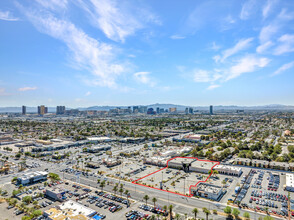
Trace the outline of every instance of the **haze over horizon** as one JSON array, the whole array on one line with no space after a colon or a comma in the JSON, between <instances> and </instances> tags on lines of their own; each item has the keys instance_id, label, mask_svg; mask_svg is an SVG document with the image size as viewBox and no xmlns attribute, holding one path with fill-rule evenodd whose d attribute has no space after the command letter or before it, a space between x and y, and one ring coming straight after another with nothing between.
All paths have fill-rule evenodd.
<instances>
[{"instance_id":1,"label":"haze over horizon","mask_svg":"<svg viewBox=\"0 0 294 220\"><path fill-rule=\"evenodd\" d=\"M163 1L128 1L120 2L116 0L79 0L75 1L65 0L17 0L0 2L0 26L1 30L0 41L0 106L37 106L43 104L50 106L63 105L71 107L147 105L151 103L171 103L190 106L224 105L255 106L274 104L293 105L294 33L292 26L294 17L294 2L277 0L216 1L218 0L177 2Z\"/></svg>"}]
</instances>

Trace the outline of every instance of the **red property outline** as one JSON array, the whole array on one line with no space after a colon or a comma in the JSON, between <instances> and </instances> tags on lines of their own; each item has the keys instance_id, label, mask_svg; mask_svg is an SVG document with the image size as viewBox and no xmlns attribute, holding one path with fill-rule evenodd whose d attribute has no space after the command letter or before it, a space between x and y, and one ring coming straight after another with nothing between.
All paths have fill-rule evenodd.
<instances>
[{"instance_id":1,"label":"red property outline","mask_svg":"<svg viewBox=\"0 0 294 220\"><path fill-rule=\"evenodd\" d=\"M168 168L168 165L169 161L170 161L177 158L181 158L196 159L198 161L211 162L216 164L211 167L211 172L215 166L220 164L221 163L217 161L203 160L199 159L195 157L175 157L170 159L167 162L167 166L163 168L149 174L145 176L133 181L132 183L138 185L154 189L171 193L187 197L192 197L193 195L191 193L191 187L195 187L201 182L205 182L209 179L212 174L212 171L210 174L206 179L205 181L199 181L194 185L190 185L189 189L189 193L190 195L188 196L184 194L174 192L161 189L145 185L139 183L135 183L138 181L156 173Z\"/></svg>"}]
</instances>

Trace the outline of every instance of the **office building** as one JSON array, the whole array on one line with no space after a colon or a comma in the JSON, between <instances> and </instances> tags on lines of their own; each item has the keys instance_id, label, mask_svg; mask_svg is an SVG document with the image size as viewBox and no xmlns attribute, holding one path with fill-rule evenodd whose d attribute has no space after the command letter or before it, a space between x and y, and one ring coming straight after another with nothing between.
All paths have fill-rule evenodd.
<instances>
[{"instance_id":1,"label":"office building","mask_svg":"<svg viewBox=\"0 0 294 220\"><path fill-rule=\"evenodd\" d=\"M137 106L133 106L133 113L135 114L139 112L139 107Z\"/></svg>"},{"instance_id":2,"label":"office building","mask_svg":"<svg viewBox=\"0 0 294 220\"><path fill-rule=\"evenodd\" d=\"M160 108L158 106L156 109L156 113L159 114L160 112Z\"/></svg>"},{"instance_id":3,"label":"office building","mask_svg":"<svg viewBox=\"0 0 294 220\"><path fill-rule=\"evenodd\" d=\"M65 106L57 106L56 109L56 115L61 115L65 113Z\"/></svg>"},{"instance_id":4,"label":"office building","mask_svg":"<svg viewBox=\"0 0 294 220\"><path fill-rule=\"evenodd\" d=\"M193 114L193 112L194 112L192 107L190 107L189 110L189 114Z\"/></svg>"},{"instance_id":5,"label":"office building","mask_svg":"<svg viewBox=\"0 0 294 220\"><path fill-rule=\"evenodd\" d=\"M139 109L139 113L147 113L147 106L140 106Z\"/></svg>"},{"instance_id":6,"label":"office building","mask_svg":"<svg viewBox=\"0 0 294 220\"><path fill-rule=\"evenodd\" d=\"M39 115L43 115L47 113L48 113L48 108L43 105L39 106L38 107L38 113Z\"/></svg>"},{"instance_id":7,"label":"office building","mask_svg":"<svg viewBox=\"0 0 294 220\"><path fill-rule=\"evenodd\" d=\"M177 110L177 108L173 107L175 108L169 108L169 112L171 113L175 113Z\"/></svg>"},{"instance_id":8,"label":"office building","mask_svg":"<svg viewBox=\"0 0 294 220\"><path fill-rule=\"evenodd\" d=\"M189 112L189 110L186 106L185 113L186 114L190 113Z\"/></svg>"},{"instance_id":9,"label":"office building","mask_svg":"<svg viewBox=\"0 0 294 220\"><path fill-rule=\"evenodd\" d=\"M22 115L26 115L26 106L22 106Z\"/></svg>"},{"instance_id":10,"label":"office building","mask_svg":"<svg viewBox=\"0 0 294 220\"><path fill-rule=\"evenodd\" d=\"M147 113L147 114L151 115L155 115L156 113L153 108L148 108Z\"/></svg>"},{"instance_id":11,"label":"office building","mask_svg":"<svg viewBox=\"0 0 294 220\"><path fill-rule=\"evenodd\" d=\"M214 106L210 105L210 110L209 108L210 112L210 115L213 115L213 107Z\"/></svg>"}]
</instances>

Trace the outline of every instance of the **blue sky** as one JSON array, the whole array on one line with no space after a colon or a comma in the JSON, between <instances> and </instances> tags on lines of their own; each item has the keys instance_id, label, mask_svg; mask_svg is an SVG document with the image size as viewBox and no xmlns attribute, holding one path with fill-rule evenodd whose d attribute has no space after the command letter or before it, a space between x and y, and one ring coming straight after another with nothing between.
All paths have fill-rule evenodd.
<instances>
[{"instance_id":1,"label":"blue sky","mask_svg":"<svg viewBox=\"0 0 294 220\"><path fill-rule=\"evenodd\" d=\"M0 1L0 106L18 106L22 105L33 106L44 104L49 106L62 105L73 107L99 105L133 105L159 103L170 103L196 106L211 105L249 105L282 104L294 105L294 73L294 1L270 0L249 0L245 1L225 0L196 0L174 1L140 0L136 1L100 0L17 0L16 1Z\"/></svg>"}]
</instances>

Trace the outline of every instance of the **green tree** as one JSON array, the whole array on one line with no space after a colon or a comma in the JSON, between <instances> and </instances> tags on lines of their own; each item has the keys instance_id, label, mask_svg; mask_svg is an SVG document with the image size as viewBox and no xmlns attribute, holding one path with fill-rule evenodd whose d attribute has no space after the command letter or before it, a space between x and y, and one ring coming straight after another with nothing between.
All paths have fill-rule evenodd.
<instances>
[{"instance_id":1,"label":"green tree","mask_svg":"<svg viewBox=\"0 0 294 220\"><path fill-rule=\"evenodd\" d=\"M231 207L227 206L228 207L224 208L224 212L229 216L231 215L232 211Z\"/></svg>"},{"instance_id":2,"label":"green tree","mask_svg":"<svg viewBox=\"0 0 294 220\"><path fill-rule=\"evenodd\" d=\"M124 192L123 188L120 188L119 191L121 195L122 198L122 193Z\"/></svg>"},{"instance_id":3,"label":"green tree","mask_svg":"<svg viewBox=\"0 0 294 220\"><path fill-rule=\"evenodd\" d=\"M11 181L11 183L15 183L16 182L18 178L16 177L14 177Z\"/></svg>"},{"instance_id":4,"label":"green tree","mask_svg":"<svg viewBox=\"0 0 294 220\"><path fill-rule=\"evenodd\" d=\"M32 197L30 196L26 196L22 198L22 201L28 204L32 201Z\"/></svg>"},{"instance_id":5,"label":"green tree","mask_svg":"<svg viewBox=\"0 0 294 220\"><path fill-rule=\"evenodd\" d=\"M60 180L60 178L58 174L53 173L49 173L48 176L49 179L50 177L51 181L55 182L59 180Z\"/></svg>"},{"instance_id":6,"label":"green tree","mask_svg":"<svg viewBox=\"0 0 294 220\"><path fill-rule=\"evenodd\" d=\"M154 204L154 209L157 201L157 200L154 196L152 200L152 201Z\"/></svg>"},{"instance_id":7,"label":"green tree","mask_svg":"<svg viewBox=\"0 0 294 220\"><path fill-rule=\"evenodd\" d=\"M208 216L211 214L209 210L205 207L202 209L203 211L206 215L206 220L208 220Z\"/></svg>"},{"instance_id":8,"label":"green tree","mask_svg":"<svg viewBox=\"0 0 294 220\"><path fill-rule=\"evenodd\" d=\"M169 206L170 220L172 219L172 215L173 205L171 205Z\"/></svg>"},{"instance_id":9,"label":"green tree","mask_svg":"<svg viewBox=\"0 0 294 220\"><path fill-rule=\"evenodd\" d=\"M149 200L149 196L147 195L146 194L143 198L146 202L146 206L147 204L147 200Z\"/></svg>"},{"instance_id":10,"label":"green tree","mask_svg":"<svg viewBox=\"0 0 294 220\"><path fill-rule=\"evenodd\" d=\"M180 218L180 216L177 212L175 216L176 220L179 220Z\"/></svg>"},{"instance_id":11,"label":"green tree","mask_svg":"<svg viewBox=\"0 0 294 220\"><path fill-rule=\"evenodd\" d=\"M195 219L197 218L198 210L199 209L195 208L192 210L193 215L194 213Z\"/></svg>"},{"instance_id":12,"label":"green tree","mask_svg":"<svg viewBox=\"0 0 294 220\"><path fill-rule=\"evenodd\" d=\"M270 216L266 216L262 219L267 220L274 220L274 218Z\"/></svg>"},{"instance_id":13,"label":"green tree","mask_svg":"<svg viewBox=\"0 0 294 220\"><path fill-rule=\"evenodd\" d=\"M246 219L250 219L250 214L248 212L244 212L243 217Z\"/></svg>"},{"instance_id":14,"label":"green tree","mask_svg":"<svg viewBox=\"0 0 294 220\"><path fill-rule=\"evenodd\" d=\"M34 210L32 213L32 215L34 218L42 215L42 211L40 210Z\"/></svg>"},{"instance_id":15,"label":"green tree","mask_svg":"<svg viewBox=\"0 0 294 220\"><path fill-rule=\"evenodd\" d=\"M235 207L232 211L233 216L237 219L240 213L240 211L236 208Z\"/></svg>"},{"instance_id":16,"label":"green tree","mask_svg":"<svg viewBox=\"0 0 294 220\"><path fill-rule=\"evenodd\" d=\"M102 181L100 184L101 190L103 193L103 189L105 186L105 181Z\"/></svg>"},{"instance_id":17,"label":"green tree","mask_svg":"<svg viewBox=\"0 0 294 220\"><path fill-rule=\"evenodd\" d=\"M113 190L116 196L117 189L118 191L117 186L114 186Z\"/></svg>"}]
</instances>

